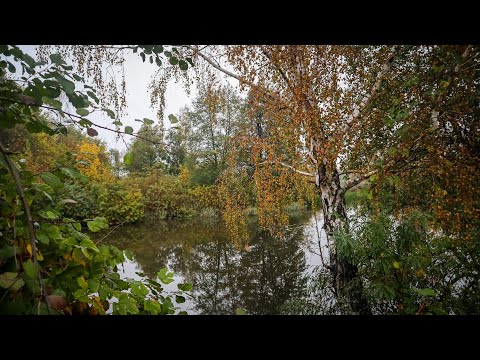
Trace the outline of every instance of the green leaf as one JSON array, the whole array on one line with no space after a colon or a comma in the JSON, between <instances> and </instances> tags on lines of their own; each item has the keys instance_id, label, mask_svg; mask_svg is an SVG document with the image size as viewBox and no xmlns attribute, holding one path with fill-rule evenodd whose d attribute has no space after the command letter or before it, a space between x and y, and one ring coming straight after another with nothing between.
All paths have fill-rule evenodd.
<instances>
[{"instance_id":1,"label":"green leaf","mask_svg":"<svg viewBox=\"0 0 480 360\"><path fill-rule=\"evenodd\" d=\"M90 112L86 109L84 108L80 108L76 110L76 113L81 116L87 116L89 113Z\"/></svg>"},{"instance_id":2,"label":"green leaf","mask_svg":"<svg viewBox=\"0 0 480 360\"><path fill-rule=\"evenodd\" d=\"M194 66L193 62L191 58L186 58L186 60L191 64L189 65Z\"/></svg>"},{"instance_id":3,"label":"green leaf","mask_svg":"<svg viewBox=\"0 0 480 360\"><path fill-rule=\"evenodd\" d=\"M86 290L86 288L84 288L76 290L73 294L75 298L83 302L88 302L89 300L88 294Z\"/></svg>"},{"instance_id":4,"label":"green leaf","mask_svg":"<svg viewBox=\"0 0 480 360\"><path fill-rule=\"evenodd\" d=\"M100 283L96 279L92 278L87 280L88 287L91 293L92 291L93 293L98 291Z\"/></svg>"},{"instance_id":5,"label":"green leaf","mask_svg":"<svg viewBox=\"0 0 480 360\"><path fill-rule=\"evenodd\" d=\"M183 60L180 60L178 63L181 70L186 71L188 68L188 63Z\"/></svg>"},{"instance_id":6,"label":"green leaf","mask_svg":"<svg viewBox=\"0 0 480 360\"><path fill-rule=\"evenodd\" d=\"M37 270L35 265L30 259L23 263L23 268L26 275L32 279L36 279L37 275Z\"/></svg>"},{"instance_id":7,"label":"green leaf","mask_svg":"<svg viewBox=\"0 0 480 360\"><path fill-rule=\"evenodd\" d=\"M428 288L420 289L414 287L413 290L419 294L419 295L424 296L436 296L436 292L432 289Z\"/></svg>"},{"instance_id":8,"label":"green leaf","mask_svg":"<svg viewBox=\"0 0 480 360\"><path fill-rule=\"evenodd\" d=\"M115 121L111 124L113 124L117 126L122 126L123 124L123 123L119 121Z\"/></svg>"},{"instance_id":9,"label":"green leaf","mask_svg":"<svg viewBox=\"0 0 480 360\"><path fill-rule=\"evenodd\" d=\"M70 237L65 239L61 242L66 245L74 246L78 245L77 241L72 237ZM80 231L80 229L77 230Z\"/></svg>"},{"instance_id":10,"label":"green leaf","mask_svg":"<svg viewBox=\"0 0 480 360\"><path fill-rule=\"evenodd\" d=\"M15 246L11 246L7 245L1 248L0 249L0 260L2 260L3 261L13 257L18 251Z\"/></svg>"},{"instance_id":11,"label":"green leaf","mask_svg":"<svg viewBox=\"0 0 480 360\"><path fill-rule=\"evenodd\" d=\"M1 287L6 289L11 287L18 279L18 274L15 272L6 272L2 274L0 274L0 287Z\"/></svg>"},{"instance_id":12,"label":"green leaf","mask_svg":"<svg viewBox=\"0 0 480 360\"><path fill-rule=\"evenodd\" d=\"M126 126L125 129L125 133L128 134L132 134L133 132L133 128L130 126Z\"/></svg>"},{"instance_id":13,"label":"green leaf","mask_svg":"<svg viewBox=\"0 0 480 360\"><path fill-rule=\"evenodd\" d=\"M57 73L53 73L55 78L59 83L65 92L65 93L69 94L73 94L75 91L75 84L71 81L67 79L61 75Z\"/></svg>"},{"instance_id":14,"label":"green leaf","mask_svg":"<svg viewBox=\"0 0 480 360\"><path fill-rule=\"evenodd\" d=\"M189 314L185 311L181 311L177 314L180 315L187 315Z\"/></svg>"},{"instance_id":15,"label":"green leaf","mask_svg":"<svg viewBox=\"0 0 480 360\"><path fill-rule=\"evenodd\" d=\"M58 217L55 213L49 210L45 211L46 210L39 210L38 213L38 215L46 219L57 219Z\"/></svg>"},{"instance_id":16,"label":"green leaf","mask_svg":"<svg viewBox=\"0 0 480 360\"><path fill-rule=\"evenodd\" d=\"M82 289L86 289L88 288L88 284L84 277L82 276L81 276L77 278L77 282L81 287Z\"/></svg>"},{"instance_id":17,"label":"green leaf","mask_svg":"<svg viewBox=\"0 0 480 360\"><path fill-rule=\"evenodd\" d=\"M125 293L121 293L119 297L119 299L118 303L114 303L114 309L116 309L120 315L125 315L129 313L132 314L138 314L138 310L136 301Z\"/></svg>"},{"instance_id":18,"label":"green leaf","mask_svg":"<svg viewBox=\"0 0 480 360\"><path fill-rule=\"evenodd\" d=\"M43 243L48 244L50 239L54 240L58 240L62 239L62 236L60 230L57 225L49 224L42 224L40 228L37 232L37 237L39 241Z\"/></svg>"},{"instance_id":19,"label":"green leaf","mask_svg":"<svg viewBox=\"0 0 480 360\"><path fill-rule=\"evenodd\" d=\"M178 60L176 57L172 56L169 60L170 64L173 65L177 65L179 61Z\"/></svg>"},{"instance_id":20,"label":"green leaf","mask_svg":"<svg viewBox=\"0 0 480 360\"><path fill-rule=\"evenodd\" d=\"M87 221L87 226L89 229L89 230L93 232L97 232L103 229L107 229L108 227L108 221L106 218L102 217L95 217L94 220L90 221Z\"/></svg>"},{"instance_id":21,"label":"green leaf","mask_svg":"<svg viewBox=\"0 0 480 360\"><path fill-rule=\"evenodd\" d=\"M192 288L193 287L192 284L186 283L184 284L178 284L177 286L179 290L188 291L190 291Z\"/></svg>"},{"instance_id":22,"label":"green leaf","mask_svg":"<svg viewBox=\"0 0 480 360\"><path fill-rule=\"evenodd\" d=\"M33 68L33 66L34 68L36 63L35 61L31 56L27 54L23 54L23 59L25 63L29 66Z\"/></svg>"},{"instance_id":23,"label":"green leaf","mask_svg":"<svg viewBox=\"0 0 480 360\"><path fill-rule=\"evenodd\" d=\"M8 62L8 70L12 73L16 72L16 69L14 65L10 62Z\"/></svg>"},{"instance_id":24,"label":"green leaf","mask_svg":"<svg viewBox=\"0 0 480 360\"><path fill-rule=\"evenodd\" d=\"M79 178L81 174L75 169L63 167L59 169L61 170L61 172L65 175L73 179L75 179Z\"/></svg>"},{"instance_id":25,"label":"green leaf","mask_svg":"<svg viewBox=\"0 0 480 360\"><path fill-rule=\"evenodd\" d=\"M145 62L145 53L143 52L141 52L140 55L142 59L143 62Z\"/></svg>"},{"instance_id":26,"label":"green leaf","mask_svg":"<svg viewBox=\"0 0 480 360\"><path fill-rule=\"evenodd\" d=\"M97 96L91 91L87 91L87 95L91 97L98 105L99 101L99 100Z\"/></svg>"},{"instance_id":27,"label":"green leaf","mask_svg":"<svg viewBox=\"0 0 480 360\"><path fill-rule=\"evenodd\" d=\"M146 118L143 119L144 124L148 125L152 125L154 122L153 120Z\"/></svg>"},{"instance_id":28,"label":"green leaf","mask_svg":"<svg viewBox=\"0 0 480 360\"><path fill-rule=\"evenodd\" d=\"M79 246L83 247L87 249L90 249L96 252L99 252L98 248L96 246L92 240L88 238L84 238L81 242Z\"/></svg>"},{"instance_id":29,"label":"green leaf","mask_svg":"<svg viewBox=\"0 0 480 360\"><path fill-rule=\"evenodd\" d=\"M147 296L149 292L146 286L142 283L138 281L131 283L131 293L136 296L138 296L142 298L145 298L146 294Z\"/></svg>"},{"instance_id":30,"label":"green leaf","mask_svg":"<svg viewBox=\"0 0 480 360\"><path fill-rule=\"evenodd\" d=\"M125 257L129 260L132 261L134 257L133 253L132 252L128 250L124 250Z\"/></svg>"},{"instance_id":31,"label":"green leaf","mask_svg":"<svg viewBox=\"0 0 480 360\"><path fill-rule=\"evenodd\" d=\"M78 204L78 202L72 199L63 199L58 202L59 205L72 204Z\"/></svg>"},{"instance_id":32,"label":"green leaf","mask_svg":"<svg viewBox=\"0 0 480 360\"><path fill-rule=\"evenodd\" d=\"M170 58L172 55L173 54L169 51L164 51L165 56L168 58Z\"/></svg>"},{"instance_id":33,"label":"green leaf","mask_svg":"<svg viewBox=\"0 0 480 360\"><path fill-rule=\"evenodd\" d=\"M56 64L60 65L64 63L65 63L60 54L52 54L48 57L50 57L51 62Z\"/></svg>"},{"instance_id":34,"label":"green leaf","mask_svg":"<svg viewBox=\"0 0 480 360\"><path fill-rule=\"evenodd\" d=\"M179 121L175 115L171 114L168 117L169 121L173 124L177 123Z\"/></svg>"},{"instance_id":35,"label":"green leaf","mask_svg":"<svg viewBox=\"0 0 480 360\"><path fill-rule=\"evenodd\" d=\"M79 95L75 93L66 93L67 96L72 105L77 109L80 108L88 108L90 105L89 101L87 96L81 94Z\"/></svg>"},{"instance_id":36,"label":"green leaf","mask_svg":"<svg viewBox=\"0 0 480 360\"><path fill-rule=\"evenodd\" d=\"M235 312L237 316L238 315L247 315L247 311L245 309L241 308L237 308Z\"/></svg>"},{"instance_id":37,"label":"green leaf","mask_svg":"<svg viewBox=\"0 0 480 360\"><path fill-rule=\"evenodd\" d=\"M49 172L45 172L47 173L43 173L40 175L43 181L47 184L53 189L57 189L65 187L64 186L64 185L60 179L56 176L53 174Z\"/></svg>"},{"instance_id":38,"label":"green leaf","mask_svg":"<svg viewBox=\"0 0 480 360\"><path fill-rule=\"evenodd\" d=\"M400 269L400 265L399 262L395 261L393 263L393 267L396 269Z\"/></svg>"},{"instance_id":39,"label":"green leaf","mask_svg":"<svg viewBox=\"0 0 480 360\"><path fill-rule=\"evenodd\" d=\"M162 62L160 58L159 60L158 56L156 59L155 57L155 63L156 61L157 66L161 67L162 66Z\"/></svg>"},{"instance_id":40,"label":"green leaf","mask_svg":"<svg viewBox=\"0 0 480 360\"><path fill-rule=\"evenodd\" d=\"M168 284L174 281L172 272L167 272L167 270L166 268L162 268L157 274L157 276L163 284Z\"/></svg>"},{"instance_id":41,"label":"green leaf","mask_svg":"<svg viewBox=\"0 0 480 360\"><path fill-rule=\"evenodd\" d=\"M176 301L178 304L186 302L185 301L185 297L178 295L176 297Z\"/></svg>"},{"instance_id":42,"label":"green leaf","mask_svg":"<svg viewBox=\"0 0 480 360\"><path fill-rule=\"evenodd\" d=\"M115 117L116 117L114 112L112 110L104 108L103 110L104 110L111 119L115 119Z\"/></svg>"},{"instance_id":43,"label":"green leaf","mask_svg":"<svg viewBox=\"0 0 480 360\"><path fill-rule=\"evenodd\" d=\"M160 304L156 301L149 300L145 300L144 303L144 310L149 312L154 315L158 315L161 311L161 309Z\"/></svg>"},{"instance_id":44,"label":"green leaf","mask_svg":"<svg viewBox=\"0 0 480 360\"><path fill-rule=\"evenodd\" d=\"M49 98L50 97L43 96L41 99L43 103L49 105L58 110L61 110L62 108L62 104L60 101Z\"/></svg>"},{"instance_id":45,"label":"green leaf","mask_svg":"<svg viewBox=\"0 0 480 360\"><path fill-rule=\"evenodd\" d=\"M89 127L94 124L90 121L90 120L82 118L79 122L78 122L80 126L85 127Z\"/></svg>"},{"instance_id":46,"label":"green leaf","mask_svg":"<svg viewBox=\"0 0 480 360\"><path fill-rule=\"evenodd\" d=\"M130 165L133 164L134 157L133 153L129 152L124 155L124 162L126 165Z\"/></svg>"}]
</instances>

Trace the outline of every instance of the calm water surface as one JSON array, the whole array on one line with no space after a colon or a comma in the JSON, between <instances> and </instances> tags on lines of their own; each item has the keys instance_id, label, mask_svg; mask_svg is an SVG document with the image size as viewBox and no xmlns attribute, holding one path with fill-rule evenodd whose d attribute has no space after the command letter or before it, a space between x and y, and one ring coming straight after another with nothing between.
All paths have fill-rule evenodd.
<instances>
[{"instance_id":1,"label":"calm water surface","mask_svg":"<svg viewBox=\"0 0 480 360\"><path fill-rule=\"evenodd\" d=\"M279 307L287 300L302 293L305 284L304 275L312 271L314 266L321 264L316 226L322 227L321 214L317 213L317 223L312 212L306 212L291 218L287 236L283 239L273 238L268 232L260 230L255 221L251 221L249 228L250 240L248 249L236 247L228 238L225 226L220 221L158 221L126 226L116 230L103 241L125 250L131 250L135 256L134 261L126 261L118 270L123 278L141 279L139 273L153 279L161 268L166 267L175 273L175 282L165 286L165 290L176 290L178 283L188 282L193 284L192 297L180 306L190 314L234 314L236 309L240 307L253 314L277 314Z\"/></svg>"}]
</instances>

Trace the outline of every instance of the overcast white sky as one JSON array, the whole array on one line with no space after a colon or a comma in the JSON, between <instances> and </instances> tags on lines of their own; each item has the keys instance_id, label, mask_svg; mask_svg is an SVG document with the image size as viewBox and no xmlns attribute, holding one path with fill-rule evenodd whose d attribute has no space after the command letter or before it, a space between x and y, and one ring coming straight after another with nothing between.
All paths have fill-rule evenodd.
<instances>
[{"instance_id":1,"label":"overcast white sky","mask_svg":"<svg viewBox=\"0 0 480 360\"><path fill-rule=\"evenodd\" d=\"M125 66L127 98L127 116L120 119L124 125L131 125L136 133L140 129L141 123L133 120L147 118L157 121L156 112L150 105L150 95L148 91L148 84L154 72L158 68L147 61L144 64L138 54L128 54ZM164 123L169 124L167 119L169 114L178 114L180 108L190 103L190 99L185 92L181 85L177 84L172 81L167 87L166 98L166 107L164 113ZM120 150L125 150L125 144L121 139L117 140L115 134L106 130L98 129L99 138L105 141L109 148L116 148ZM95 122L106 126L113 121L105 115L100 116L93 114L87 118ZM19 47L33 57L36 58L36 46L32 45L24 45ZM132 140L131 136L125 135L123 139L128 143ZM195 91L191 91L191 96L195 96Z\"/></svg>"}]
</instances>

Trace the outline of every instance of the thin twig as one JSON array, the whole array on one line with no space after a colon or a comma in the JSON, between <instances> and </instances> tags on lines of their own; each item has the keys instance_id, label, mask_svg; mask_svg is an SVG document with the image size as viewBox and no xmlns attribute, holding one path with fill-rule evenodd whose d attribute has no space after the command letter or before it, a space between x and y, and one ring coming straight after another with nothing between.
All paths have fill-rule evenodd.
<instances>
[{"instance_id":1,"label":"thin twig","mask_svg":"<svg viewBox=\"0 0 480 360\"><path fill-rule=\"evenodd\" d=\"M0 151L3 155L7 163L7 165L14 180L17 193L19 196L24 208L25 213L27 220L27 226L29 235L30 243L32 250L32 255L33 261L37 271L38 279L41 292L47 305L47 310L50 315L50 305L47 298L45 289L43 285L39 266L37 257L36 238L33 222L29 205L25 197L22 186L20 177L15 165L8 155L6 150L2 142L0 140Z\"/></svg>"},{"instance_id":2,"label":"thin twig","mask_svg":"<svg viewBox=\"0 0 480 360\"><path fill-rule=\"evenodd\" d=\"M94 244L96 245L98 244L106 238L119 227L123 225L123 223L121 223L117 225L110 230L109 233L108 233Z\"/></svg>"}]
</instances>

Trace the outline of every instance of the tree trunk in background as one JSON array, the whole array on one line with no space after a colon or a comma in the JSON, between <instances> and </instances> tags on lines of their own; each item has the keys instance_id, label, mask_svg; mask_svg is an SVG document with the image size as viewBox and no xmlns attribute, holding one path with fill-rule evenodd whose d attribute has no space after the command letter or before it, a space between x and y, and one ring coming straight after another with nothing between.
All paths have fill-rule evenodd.
<instances>
[{"instance_id":1,"label":"tree trunk in background","mask_svg":"<svg viewBox=\"0 0 480 360\"><path fill-rule=\"evenodd\" d=\"M319 182L318 186L322 201L324 221L323 229L325 230L329 250L330 260L329 271L330 269L333 279L333 286L336 294L337 302L344 303L347 307L348 311L357 314L372 314L368 303L363 293L363 286L361 280L358 276L358 270L357 266L347 259L338 255L336 249L333 237L334 232L338 229L349 225L346 214L346 210L344 193L341 188L339 175L336 170L332 173L326 173L324 165L319 168Z\"/></svg>"}]
</instances>

